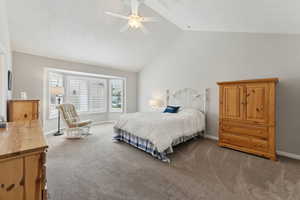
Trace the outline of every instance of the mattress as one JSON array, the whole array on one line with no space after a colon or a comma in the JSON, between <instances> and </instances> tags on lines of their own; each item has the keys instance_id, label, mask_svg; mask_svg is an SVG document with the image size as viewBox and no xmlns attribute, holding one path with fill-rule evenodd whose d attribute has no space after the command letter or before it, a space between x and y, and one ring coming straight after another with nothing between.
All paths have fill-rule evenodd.
<instances>
[{"instance_id":1,"label":"mattress","mask_svg":"<svg viewBox=\"0 0 300 200\"><path fill-rule=\"evenodd\" d=\"M203 132L205 129L205 116L202 112L195 109L186 109L176 113L169 113L151 112L145 113L141 112L126 114L122 115L113 128L116 130L121 130L134 136L141 138L150 142L154 145L155 149L159 152L164 152L168 149L172 148L172 144L176 139L191 136L197 133Z\"/></svg>"}]
</instances>

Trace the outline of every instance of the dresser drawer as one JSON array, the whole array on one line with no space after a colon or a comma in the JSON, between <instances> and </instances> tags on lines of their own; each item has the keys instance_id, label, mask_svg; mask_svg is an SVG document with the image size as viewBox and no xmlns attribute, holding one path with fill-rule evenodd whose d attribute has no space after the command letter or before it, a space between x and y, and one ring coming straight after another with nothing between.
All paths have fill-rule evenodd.
<instances>
[{"instance_id":1,"label":"dresser drawer","mask_svg":"<svg viewBox=\"0 0 300 200\"><path fill-rule=\"evenodd\" d=\"M221 142L224 143L229 144L240 147L248 148L260 151L268 151L268 142L265 140L260 139L247 136L241 136L233 134L227 133L222 133L221 136Z\"/></svg>"},{"instance_id":2,"label":"dresser drawer","mask_svg":"<svg viewBox=\"0 0 300 200\"><path fill-rule=\"evenodd\" d=\"M37 120L39 117L39 101L37 100L12 100L8 101L8 119L10 122L21 121L26 121Z\"/></svg>"},{"instance_id":3,"label":"dresser drawer","mask_svg":"<svg viewBox=\"0 0 300 200\"><path fill-rule=\"evenodd\" d=\"M222 133L221 136L221 142L228 144L234 145L237 146L250 148L251 146L250 142L251 142L249 137L247 137L239 136L228 133Z\"/></svg>"},{"instance_id":4,"label":"dresser drawer","mask_svg":"<svg viewBox=\"0 0 300 200\"><path fill-rule=\"evenodd\" d=\"M236 124L224 123L222 126L222 131L226 132L235 133L242 135L254 136L257 137L264 138L268 138L268 128L266 127L256 127L244 125Z\"/></svg>"}]
</instances>

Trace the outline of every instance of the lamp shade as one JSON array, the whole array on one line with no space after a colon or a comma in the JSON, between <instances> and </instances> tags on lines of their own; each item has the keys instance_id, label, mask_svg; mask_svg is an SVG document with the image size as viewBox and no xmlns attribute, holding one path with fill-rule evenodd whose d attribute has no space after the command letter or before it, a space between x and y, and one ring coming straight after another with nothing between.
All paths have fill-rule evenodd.
<instances>
[{"instance_id":1,"label":"lamp shade","mask_svg":"<svg viewBox=\"0 0 300 200\"><path fill-rule=\"evenodd\" d=\"M59 96L64 95L64 87L51 87L50 92L51 94Z\"/></svg>"},{"instance_id":2,"label":"lamp shade","mask_svg":"<svg viewBox=\"0 0 300 200\"><path fill-rule=\"evenodd\" d=\"M163 105L163 101L159 99L152 99L149 101L149 105L152 107L161 107Z\"/></svg>"}]
</instances>

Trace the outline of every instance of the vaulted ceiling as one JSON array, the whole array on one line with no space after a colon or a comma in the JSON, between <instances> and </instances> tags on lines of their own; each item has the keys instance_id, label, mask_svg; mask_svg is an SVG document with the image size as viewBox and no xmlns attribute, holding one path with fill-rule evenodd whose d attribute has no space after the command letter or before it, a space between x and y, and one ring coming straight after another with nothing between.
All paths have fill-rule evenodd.
<instances>
[{"instance_id":1,"label":"vaulted ceiling","mask_svg":"<svg viewBox=\"0 0 300 200\"><path fill-rule=\"evenodd\" d=\"M294 33L300 34L300 0L147 0L146 4L179 27L185 30L204 31L214 31L237 32L270 33Z\"/></svg>"},{"instance_id":2,"label":"vaulted ceiling","mask_svg":"<svg viewBox=\"0 0 300 200\"><path fill-rule=\"evenodd\" d=\"M127 22L120 19L116 19L104 14L105 10L122 14L129 14L130 8L127 0L23 0L7 0L8 8L8 15L13 50L38 55L69 60L134 71L138 71L150 62L163 51L167 49L170 43L175 42L177 37L185 30L202 31L215 31L238 32L300 34L300 0L294 0L141 0L146 4L141 6L141 13L146 16L154 16L159 18L159 22L146 24L151 34L145 35L139 31L131 31L120 33L120 28Z\"/></svg>"},{"instance_id":3,"label":"vaulted ceiling","mask_svg":"<svg viewBox=\"0 0 300 200\"><path fill-rule=\"evenodd\" d=\"M153 59L171 43L181 31L178 27L167 21L151 9L144 5L141 6L140 12L146 16L153 16L158 18L159 22L147 23L146 25L150 33L146 35L139 30L135 31L130 31L121 33L120 29L126 22L126 20L114 18L105 14L104 11L109 11L128 15L130 12L129 4L123 0L28 0L24 1L16 0L7 0L9 17L9 24L11 35L13 50L31 54L56 58L120 69L134 71L138 71Z\"/></svg>"}]
</instances>

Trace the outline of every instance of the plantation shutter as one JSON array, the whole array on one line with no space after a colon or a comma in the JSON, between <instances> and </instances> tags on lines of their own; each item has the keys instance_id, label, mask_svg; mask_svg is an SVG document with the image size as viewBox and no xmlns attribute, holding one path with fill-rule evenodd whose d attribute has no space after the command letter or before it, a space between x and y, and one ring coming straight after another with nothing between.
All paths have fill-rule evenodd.
<instances>
[{"instance_id":1,"label":"plantation shutter","mask_svg":"<svg viewBox=\"0 0 300 200\"><path fill-rule=\"evenodd\" d=\"M106 80L96 79L98 80L90 80L89 83L89 111L92 112L106 112L107 108L106 103Z\"/></svg>"},{"instance_id":2,"label":"plantation shutter","mask_svg":"<svg viewBox=\"0 0 300 200\"><path fill-rule=\"evenodd\" d=\"M70 77L70 76L67 78L68 82L68 88L67 92L68 92L67 96L68 102L73 104L78 112L87 112L89 111L88 98L88 80L80 78L81 77Z\"/></svg>"}]
</instances>

